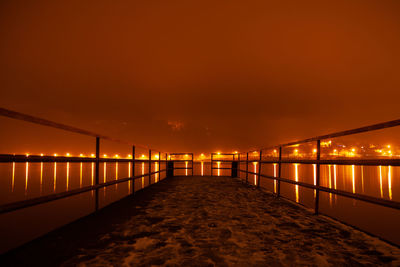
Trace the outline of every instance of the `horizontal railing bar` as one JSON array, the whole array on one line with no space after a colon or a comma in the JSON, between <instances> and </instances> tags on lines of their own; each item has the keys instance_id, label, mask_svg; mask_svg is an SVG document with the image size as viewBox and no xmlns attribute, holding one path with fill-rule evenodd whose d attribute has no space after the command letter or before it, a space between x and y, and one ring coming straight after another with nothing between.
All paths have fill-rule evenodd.
<instances>
[{"instance_id":1,"label":"horizontal railing bar","mask_svg":"<svg viewBox=\"0 0 400 267\"><path fill-rule=\"evenodd\" d=\"M181 152L183 153L168 153L169 156L182 155L193 155L193 153L185 153Z\"/></svg>"},{"instance_id":2,"label":"horizontal railing bar","mask_svg":"<svg viewBox=\"0 0 400 267\"><path fill-rule=\"evenodd\" d=\"M103 135L86 130L71 126L64 124L59 123L45 119L29 115L14 111L9 110L4 108L0 108L0 116L2 116L33 123L70 132L94 137L98 137L102 139L129 145L143 148L150 149L149 147L142 145L129 142L119 139Z\"/></svg>"},{"instance_id":3,"label":"horizontal railing bar","mask_svg":"<svg viewBox=\"0 0 400 267\"><path fill-rule=\"evenodd\" d=\"M214 163L221 162L232 163L230 162L235 162L238 160L221 160L213 159L212 163L213 162Z\"/></svg>"},{"instance_id":4,"label":"horizontal railing bar","mask_svg":"<svg viewBox=\"0 0 400 267\"><path fill-rule=\"evenodd\" d=\"M280 160L261 161L264 164L278 164L279 162L283 164L291 164L289 163L298 164L311 164L332 165L355 165L378 166L400 166L400 159L340 159L342 160L335 159L319 160L315 160L289 159L286 159L279 161ZM249 162L261 162L259 161L255 160L251 161L249 160ZM242 162L247 162L245 161L239 161Z\"/></svg>"},{"instance_id":5,"label":"horizontal railing bar","mask_svg":"<svg viewBox=\"0 0 400 267\"><path fill-rule=\"evenodd\" d=\"M188 160L169 160L167 161L176 162L189 162L193 161L190 159L186 159Z\"/></svg>"},{"instance_id":6,"label":"horizontal railing bar","mask_svg":"<svg viewBox=\"0 0 400 267\"><path fill-rule=\"evenodd\" d=\"M318 189L325 192L330 193L341 196L375 204L387 207L396 209L400 209L400 202L393 201L374 197L370 196L363 195L355 193L351 193L346 191L328 188L327 187L319 186L314 185L302 182L294 181L286 178L282 178L261 174L259 176L266 178L280 181L292 184L297 185L311 189ZM248 174L258 175L257 173L251 172L247 172ZM242 170L238 170L242 172L246 172L247 171Z\"/></svg>"},{"instance_id":7,"label":"horizontal railing bar","mask_svg":"<svg viewBox=\"0 0 400 267\"><path fill-rule=\"evenodd\" d=\"M193 167L186 167L188 168L182 167L176 167L172 168L175 170L176 169L193 169Z\"/></svg>"},{"instance_id":8,"label":"horizontal railing bar","mask_svg":"<svg viewBox=\"0 0 400 267\"><path fill-rule=\"evenodd\" d=\"M225 167L217 168L213 167L210 169L218 169L223 170L227 169L231 170L232 168Z\"/></svg>"},{"instance_id":9,"label":"horizontal railing bar","mask_svg":"<svg viewBox=\"0 0 400 267\"><path fill-rule=\"evenodd\" d=\"M287 143L281 144L274 146L266 147L260 149L264 150L271 149L279 147L284 147L299 144L306 143L314 141L327 139L340 137L345 136L373 131L389 128L399 126L400 124L400 119L396 120L385 122L371 125L357 128L349 130L342 131L314 137Z\"/></svg>"},{"instance_id":10,"label":"horizontal railing bar","mask_svg":"<svg viewBox=\"0 0 400 267\"><path fill-rule=\"evenodd\" d=\"M55 156L45 156L29 155L28 157L25 155L8 155L2 154L0 157L0 162L4 163L11 162L96 162L96 158L90 157L77 157ZM99 158L99 162L117 162L128 163L133 161L138 162L149 162L149 160L143 159L135 159L135 160L127 158ZM152 159L151 161L152 163L157 162L167 162L167 160Z\"/></svg>"}]
</instances>

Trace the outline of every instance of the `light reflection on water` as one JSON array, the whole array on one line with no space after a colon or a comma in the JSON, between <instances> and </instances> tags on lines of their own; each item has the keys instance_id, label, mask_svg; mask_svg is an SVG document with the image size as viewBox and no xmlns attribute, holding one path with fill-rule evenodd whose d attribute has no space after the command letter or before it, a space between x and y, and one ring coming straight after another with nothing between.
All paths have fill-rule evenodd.
<instances>
[{"instance_id":1,"label":"light reflection on water","mask_svg":"<svg viewBox=\"0 0 400 267\"><path fill-rule=\"evenodd\" d=\"M66 172L67 170L66 177L66 191L70 190L69 189L69 162L67 162Z\"/></svg>"},{"instance_id":2,"label":"light reflection on water","mask_svg":"<svg viewBox=\"0 0 400 267\"><path fill-rule=\"evenodd\" d=\"M41 162L40 171L40 195L42 194L43 188L43 162Z\"/></svg>"},{"instance_id":3,"label":"light reflection on water","mask_svg":"<svg viewBox=\"0 0 400 267\"><path fill-rule=\"evenodd\" d=\"M144 175L145 171L145 165L143 161L142 164L142 173L140 174ZM142 188L144 188L144 177L143 175L141 180L142 184Z\"/></svg>"},{"instance_id":4,"label":"light reflection on water","mask_svg":"<svg viewBox=\"0 0 400 267\"><path fill-rule=\"evenodd\" d=\"M391 166L389 166L388 169L388 185L389 199L392 200L392 183L391 170Z\"/></svg>"},{"instance_id":5,"label":"light reflection on water","mask_svg":"<svg viewBox=\"0 0 400 267\"><path fill-rule=\"evenodd\" d=\"M257 173L257 162L253 162L254 169L253 172L256 173ZM258 175L254 174L254 185L257 185L257 176Z\"/></svg>"},{"instance_id":6,"label":"light reflection on water","mask_svg":"<svg viewBox=\"0 0 400 267\"><path fill-rule=\"evenodd\" d=\"M321 185L330 188L342 190L348 190L353 193L365 194L383 198L399 200L398 191L397 179L393 180L393 166L379 166L375 167L369 166L343 165L321 165ZM15 192L20 183L19 166L24 165L24 194L28 196L31 190L30 185L36 183L31 177L39 177L38 185L39 195L42 195L44 189L49 183L48 177L49 165L53 164L53 180L52 184L53 188L52 192L57 192L71 189L71 176L79 177L79 187L85 186L87 177L90 185L94 184L95 163L78 163L79 167L78 170L72 167L70 162L64 163L48 163L46 168L43 162L39 163L18 163L13 162L9 166L10 179L9 186L2 186L1 189L2 196L9 196L13 193L17 194L21 191ZM316 176L317 168L316 164L312 164L312 170L310 174L305 168L307 165L297 164L290 164L293 166L283 166L287 171L282 173L282 177L288 178L293 177L294 181L312 182L316 186ZM103 182L107 182L108 177L118 180L120 176L120 167L118 161L114 164L103 163ZM195 175L197 171L204 176L210 171L209 165L204 162L198 162L198 167L195 166ZM225 170L219 170L222 166L221 162L217 162L217 176L226 175ZM272 168L272 176L278 177L278 164L271 164ZM294 196L299 195L301 199L301 187L294 185ZM131 177L131 163L126 163L126 174ZM270 191L276 192L277 188L277 181L273 179L273 186ZM153 166L155 171L160 170L159 162L155 162ZM145 163L141 162L141 174L145 174ZM86 164L90 164L90 168L89 175L84 171ZM253 163L253 168L252 172L258 173L257 163ZM184 175L188 175L188 163L186 160L185 165ZM157 183L161 178L158 173L153 176ZM257 173L253 177L253 184L257 185ZM59 172L65 170L65 176L59 178ZM145 184L145 177L142 177L142 188ZM110 177L110 170L115 171L113 177ZM347 187L348 183L347 176L350 180L351 187ZM311 174L311 181L306 177ZM62 180L64 180L65 185L63 189ZM3 176L2 181L8 180ZM396 186L393 185L393 181L396 181ZM375 194L376 190L378 188L378 195ZM39 169L33 164L38 164ZM61 169L59 169L58 164L61 164ZM0 203L3 203L5 199L3 198ZM395 171L399 171L398 166ZM129 182L129 187L131 186L131 182ZM57 187L61 185L60 190ZM33 169L31 172L31 165Z\"/></svg>"},{"instance_id":7,"label":"light reflection on water","mask_svg":"<svg viewBox=\"0 0 400 267\"><path fill-rule=\"evenodd\" d=\"M381 198L383 198L383 190L382 175L382 166L379 166L379 170L380 182L380 190Z\"/></svg>"},{"instance_id":8,"label":"light reflection on water","mask_svg":"<svg viewBox=\"0 0 400 267\"><path fill-rule=\"evenodd\" d=\"M58 163L54 162L54 193L56 191L56 187L57 175L57 164Z\"/></svg>"},{"instance_id":9,"label":"light reflection on water","mask_svg":"<svg viewBox=\"0 0 400 267\"><path fill-rule=\"evenodd\" d=\"M12 165L12 192L14 192L15 178L15 162L13 162Z\"/></svg>"},{"instance_id":10,"label":"light reflection on water","mask_svg":"<svg viewBox=\"0 0 400 267\"><path fill-rule=\"evenodd\" d=\"M300 164L294 164L295 170L295 181L297 182L299 181L298 170L298 165ZM297 185L295 185L295 189L296 201L298 204L299 200L299 186Z\"/></svg>"},{"instance_id":11,"label":"light reflection on water","mask_svg":"<svg viewBox=\"0 0 400 267\"><path fill-rule=\"evenodd\" d=\"M277 177L277 164L274 163L273 165L274 171L274 177ZM274 178L274 185L273 192L276 193L277 191L277 187L276 189L277 185L277 182Z\"/></svg>"},{"instance_id":12,"label":"light reflection on water","mask_svg":"<svg viewBox=\"0 0 400 267\"><path fill-rule=\"evenodd\" d=\"M26 169L25 173L26 171L25 186L25 195L27 195L28 184L29 170L29 164L30 163L26 162Z\"/></svg>"}]
</instances>

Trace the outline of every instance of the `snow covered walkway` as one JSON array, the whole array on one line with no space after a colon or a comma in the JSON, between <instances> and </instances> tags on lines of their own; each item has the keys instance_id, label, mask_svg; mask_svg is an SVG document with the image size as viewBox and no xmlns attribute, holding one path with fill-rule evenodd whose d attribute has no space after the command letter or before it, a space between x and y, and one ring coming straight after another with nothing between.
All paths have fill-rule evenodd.
<instances>
[{"instance_id":1,"label":"snow covered walkway","mask_svg":"<svg viewBox=\"0 0 400 267\"><path fill-rule=\"evenodd\" d=\"M141 266L159 265L176 266L240 266L291 265L295 264L316 265L358 265L363 264L380 265L385 264L398 266L400 262L400 250L366 234L312 213L296 205L274 197L262 191L243 185L239 180L225 177L176 177L164 181L156 186L163 187L147 201L135 206L136 215L115 226L114 231L99 237L102 245L95 248L81 248L79 254L65 262L64 265L112 265Z\"/></svg>"},{"instance_id":2,"label":"snow covered walkway","mask_svg":"<svg viewBox=\"0 0 400 267\"><path fill-rule=\"evenodd\" d=\"M284 266L303 265L310 266L377 265L400 266L400 249L354 229L322 216L315 216L310 211L282 199L278 199L264 191L245 185L239 180L226 177L174 177L162 181L137 193L134 197L130 196L78 221L63 227L10 253L0 260L1 266L188 266Z\"/></svg>"}]
</instances>

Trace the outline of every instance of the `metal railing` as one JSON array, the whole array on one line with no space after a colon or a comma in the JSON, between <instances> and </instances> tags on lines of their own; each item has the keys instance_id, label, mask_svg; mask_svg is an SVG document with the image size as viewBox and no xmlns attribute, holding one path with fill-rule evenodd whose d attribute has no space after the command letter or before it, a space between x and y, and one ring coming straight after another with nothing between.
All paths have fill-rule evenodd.
<instances>
[{"instance_id":1,"label":"metal railing","mask_svg":"<svg viewBox=\"0 0 400 267\"><path fill-rule=\"evenodd\" d=\"M170 167L172 172L172 176L173 176L174 170L191 170L191 176L195 175L194 174L194 157L193 153L169 153L168 156L168 161L169 161L171 165ZM189 162L191 163L190 167L186 166L187 167L175 167L175 162L178 163ZM190 157L190 159L174 159L174 157L179 157L181 156Z\"/></svg>"},{"instance_id":2,"label":"metal railing","mask_svg":"<svg viewBox=\"0 0 400 267\"><path fill-rule=\"evenodd\" d=\"M363 133L400 126L400 120L395 120L358 128L329 134L306 139L268 147L241 153L246 155L246 160L241 160L239 155L239 172L246 173L246 183L248 183L248 174L257 175L257 187L260 187L260 179L265 178L277 181L276 197L280 197L281 182L315 190L315 197L314 210L315 214L319 214L319 199L320 191L329 193L378 205L395 209L400 209L400 202L379 198L362 194L352 193L347 191L334 189L320 185L320 178L321 174L320 165L355 165L378 166L400 166L400 159L325 159L321 159L321 140L323 140L351 135ZM291 163L300 164L316 164L316 185L303 182L297 181L282 177L282 165ZM282 148L311 142L316 142L316 152L315 159L282 159ZM278 172L277 176L266 175L261 173L263 164L278 164ZM263 160L262 155L262 151L269 149L273 149L278 150L277 160ZM253 162L258 162L258 172L252 172L248 170L248 165ZM257 152L259 157L256 159L249 160L249 153ZM246 163L246 170L241 169L240 163Z\"/></svg>"},{"instance_id":3,"label":"metal railing","mask_svg":"<svg viewBox=\"0 0 400 267\"><path fill-rule=\"evenodd\" d=\"M18 155L4 154L0 155L0 163L23 162L35 162L39 163L46 162L76 162L95 163L95 184L76 189L29 199L0 205L0 214L6 213L29 207L34 206L83 193L90 191L95 191L95 211L99 210L99 189L107 187L116 184L127 182L131 182L132 186L130 194L135 194L135 180L144 177L148 177L148 186L151 186L151 175L160 174L166 171L166 169L161 170L161 162L167 162L167 152L165 155L165 160L161 160L161 152L158 152L158 159L153 160L151 156L154 151L147 147L141 145L137 145L118 139L95 133L74 127L40 118L0 108L0 116L3 116L33 123L83 135L94 137L96 149L95 157L66 157L62 156ZM100 163L107 163L105 162L131 163L131 171L132 176L112 181L100 183L99 178L99 173ZM131 158L127 159L121 158L100 158L100 139L113 141L131 146L132 150ZM135 162L148 162L148 172L140 175L135 175ZM135 159L135 148L139 147L148 149L148 159ZM158 162L159 170L152 172L151 167L153 162Z\"/></svg>"},{"instance_id":4,"label":"metal railing","mask_svg":"<svg viewBox=\"0 0 400 267\"><path fill-rule=\"evenodd\" d=\"M213 171L216 170L232 170L230 171L234 172L234 166L235 158L236 154L230 153L211 153L211 168L210 166L211 172L211 176L214 176ZM214 164L215 162L220 163L232 163L232 166L230 167L218 167L220 166L214 167ZM225 157L228 156L228 157L232 156L232 159L219 159L217 158ZM218 159L215 159L216 158Z\"/></svg>"},{"instance_id":5,"label":"metal railing","mask_svg":"<svg viewBox=\"0 0 400 267\"><path fill-rule=\"evenodd\" d=\"M314 190L315 194L314 209L315 214L319 214L320 192L324 192L399 210L400 202L375 197L331 188L320 185L321 171L321 165L355 165L378 166L400 166L400 159L396 158L388 159L345 159L341 158L329 159L321 159L321 141L328 139L363 133L400 126L400 119L387 122L315 137L256 150L257 158L248 158L252 151L237 154L227 153L211 153L211 177L214 169L224 170L228 169L232 170L232 176L242 176L238 172L245 173L246 184L250 175L256 175L257 179L256 186L260 187L261 178L277 181L276 197L281 197L281 182ZM165 153L165 159L161 160L161 152L158 152L158 159L152 159L152 154L156 151L147 147L131 143L66 125L16 112L0 108L0 116L8 117L79 134L95 138L96 153L94 157L69 157L59 156L19 155L4 154L0 156L0 162L38 162L86 162L95 164L95 184L71 190L33 198L7 204L0 205L0 214L6 213L33 206L91 191L95 191L95 210L99 210L99 190L115 184L131 182L132 186L130 194L135 194L135 180L144 177L148 177L150 187L152 175L164 173L173 171L183 169L190 169L192 177L194 173L194 164L193 153ZM282 165L291 163L302 164L314 164L316 168L316 180L315 184L296 181L282 176ZM132 176L107 182L100 183L99 178L100 163L113 162L130 163ZM100 158L100 140L108 140L128 145L133 149L131 158ZM283 148L315 141L316 148L315 159L283 158ZM275 164L279 167L276 176L262 174L262 169L265 164ZM148 172L140 175L135 175L135 163L141 163L148 162ZM148 149L148 159L135 159L135 151L137 147ZM263 160L263 151L274 148L277 152L273 159ZM191 166L183 168L174 166L174 162L191 162ZM233 165L229 168L214 167L215 162L229 163ZM258 171L249 171L249 163L258 162ZM159 170L152 172L152 166L153 162L158 162ZM190 155L190 159L173 159L183 155ZM166 162L166 168L161 170L161 162ZM224 159L217 157L232 156L232 159ZM242 162L246 165L244 170L242 166Z\"/></svg>"}]
</instances>

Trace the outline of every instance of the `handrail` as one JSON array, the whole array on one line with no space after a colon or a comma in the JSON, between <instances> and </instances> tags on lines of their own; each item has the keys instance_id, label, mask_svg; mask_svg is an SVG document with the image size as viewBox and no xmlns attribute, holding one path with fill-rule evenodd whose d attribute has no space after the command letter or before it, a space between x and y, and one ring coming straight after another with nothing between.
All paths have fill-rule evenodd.
<instances>
[{"instance_id":1,"label":"handrail","mask_svg":"<svg viewBox=\"0 0 400 267\"><path fill-rule=\"evenodd\" d=\"M112 137L96 133L86 130L60 123L34 116L14 111L0 107L0 116L2 116L33 123L37 124L67 131L93 137L98 137L102 139L111 141L132 146L134 145L138 147L146 149L151 149L145 145L135 144L127 141ZM159 152L164 152L163 150Z\"/></svg>"},{"instance_id":2,"label":"handrail","mask_svg":"<svg viewBox=\"0 0 400 267\"><path fill-rule=\"evenodd\" d=\"M356 134L373 131L400 126L400 119L396 119L398 120L394 120L370 125L361 127L348 130L336 132L319 136L314 137L295 141L276 145L267 147L262 147L259 149L264 150L271 149L280 147L284 147L299 144L306 143L314 141L327 139L345 136ZM260 151L258 150L250 150L252 151L247 151L249 152Z\"/></svg>"},{"instance_id":3,"label":"handrail","mask_svg":"<svg viewBox=\"0 0 400 267\"><path fill-rule=\"evenodd\" d=\"M333 165L355 165L376 166L380 166L378 165L387 166L400 166L400 159L337 159L339 160L331 159L316 160L312 159L284 159L280 161L278 160L259 160L253 159L255 160L249 160L249 162L259 162L267 164L280 164L278 163L287 164L291 163L306 164L310 164ZM239 162L246 162L246 160L242 160Z\"/></svg>"},{"instance_id":4,"label":"handrail","mask_svg":"<svg viewBox=\"0 0 400 267\"><path fill-rule=\"evenodd\" d=\"M4 108L0 108L0 116L7 117L49 127L93 137L95 137L96 143L96 154L92 157L83 157L31 155L22 155L0 154L0 162L35 162L39 163L48 162L88 162L95 163L95 184L91 186L64 192L18 202L0 205L0 214L6 212L55 200L92 190L95 191L95 210L99 210L99 188L105 187L110 185L134 180L138 177L150 176L148 185L151 185L151 175L163 172L160 170L152 173L151 167L153 162L165 162L168 160L161 160L161 152L158 153L158 159L153 160L151 157L152 151L147 146L139 145L142 148L149 149L149 155L148 159L135 159L135 145L129 142L119 139L103 135L75 127L33 116L10 110ZM130 170L133 176L131 177L104 183L100 183L99 178L99 164L105 162L114 162L131 163ZM108 140L132 146L132 153L131 158L100 158L100 139ZM135 172L135 162L148 162L148 171L146 175L134 176ZM135 194L135 182L132 186L131 194Z\"/></svg>"},{"instance_id":5,"label":"handrail","mask_svg":"<svg viewBox=\"0 0 400 267\"><path fill-rule=\"evenodd\" d=\"M59 156L51 156L29 155L30 156L22 155L0 154L0 163L15 162L37 162L35 163L44 162L87 162L85 163L91 162L95 162L98 160L94 157L81 157ZM117 162L128 163L133 161L138 162L148 162L150 159L144 159L140 158L136 159L128 158L113 158L99 158L99 162ZM151 162L165 162L168 160L152 159Z\"/></svg>"},{"instance_id":6,"label":"handrail","mask_svg":"<svg viewBox=\"0 0 400 267\"><path fill-rule=\"evenodd\" d=\"M376 204L399 209L400 203L395 201L381 199L339 190L332 190L332 189L320 186L320 165L355 165L378 166L400 166L400 158L389 159L385 158L369 158L365 159L347 158L321 159L321 140L356 134L385 129L393 127L400 126L400 119L397 120L394 120L353 129L328 134L273 146L261 148L258 150L253 150L249 152L241 152L240 154L246 153L247 157L246 160L239 160L239 162L246 162L246 170L239 169L240 172L246 173L246 184L248 181L248 175L253 174L258 176L258 187L260 183L260 177L264 177L273 179L277 181L277 196L280 197L280 181L290 183L305 187L315 189L315 214L318 214L319 210L319 191L323 191ZM297 182L287 179L281 177L281 170L282 164L291 164L289 163L300 164L316 164L316 180L315 185L299 182ZM311 142L313 142L316 141L316 150L315 159L287 158L282 158L282 148L293 145ZM273 177L261 174L261 164L278 164L278 177ZM270 160L262 160L262 150L273 149L279 148L278 160L274 157ZM248 170L248 164L252 162L259 162L259 169L258 173L252 172ZM250 152L258 152L258 158L252 159L248 158Z\"/></svg>"}]
</instances>

